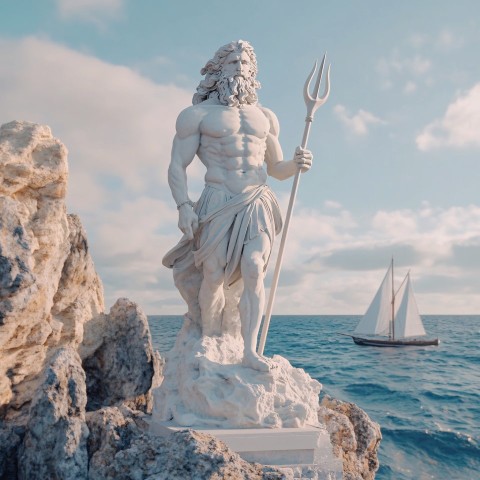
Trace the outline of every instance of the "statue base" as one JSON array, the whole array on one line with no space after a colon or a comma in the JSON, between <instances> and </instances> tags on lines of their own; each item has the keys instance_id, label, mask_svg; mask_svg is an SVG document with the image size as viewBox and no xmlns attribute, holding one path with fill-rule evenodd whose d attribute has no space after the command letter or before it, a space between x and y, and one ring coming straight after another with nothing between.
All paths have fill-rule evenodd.
<instances>
[{"instance_id":1,"label":"statue base","mask_svg":"<svg viewBox=\"0 0 480 480\"><path fill-rule=\"evenodd\" d=\"M152 415L156 422L171 421L179 426L188 427L198 424L211 429L264 428L270 429L287 428L300 428L317 423L321 384L301 369L293 367L288 360L278 355L265 359L270 367L269 371L258 371L243 365L243 338L227 334L212 337L202 336L187 320L178 335L175 345L165 357L166 363L163 371L164 379L161 386L153 391L154 403Z\"/></svg>"},{"instance_id":2,"label":"statue base","mask_svg":"<svg viewBox=\"0 0 480 480\"><path fill-rule=\"evenodd\" d=\"M232 450L239 454L244 460L281 468L287 474L287 478L305 478L317 480L341 480L343 476L342 460L333 455L331 443L329 434L323 426L307 426L303 428L259 428L229 429L213 428L198 426L188 427L194 430L214 436L225 443ZM150 433L156 435L168 435L177 431L186 429L167 422L157 422L153 418L150 422Z\"/></svg>"}]
</instances>

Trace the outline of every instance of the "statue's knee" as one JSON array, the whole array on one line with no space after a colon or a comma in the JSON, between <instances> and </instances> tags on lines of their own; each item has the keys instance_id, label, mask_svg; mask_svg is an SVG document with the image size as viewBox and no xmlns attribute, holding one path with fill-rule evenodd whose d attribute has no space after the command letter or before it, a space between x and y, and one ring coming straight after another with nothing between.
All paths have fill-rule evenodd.
<instances>
[{"instance_id":1,"label":"statue's knee","mask_svg":"<svg viewBox=\"0 0 480 480\"><path fill-rule=\"evenodd\" d=\"M263 280L264 276L264 260L260 257L254 257L249 259L244 262L242 270L242 275L245 281L249 280L253 282L257 282Z\"/></svg>"}]
</instances>

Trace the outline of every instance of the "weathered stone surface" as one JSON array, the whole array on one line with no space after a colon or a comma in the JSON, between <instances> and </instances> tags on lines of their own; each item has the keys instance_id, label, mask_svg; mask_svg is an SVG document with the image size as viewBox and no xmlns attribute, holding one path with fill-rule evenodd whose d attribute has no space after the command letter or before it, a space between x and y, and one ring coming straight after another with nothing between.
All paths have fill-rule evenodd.
<instances>
[{"instance_id":1,"label":"weathered stone surface","mask_svg":"<svg viewBox=\"0 0 480 480\"><path fill-rule=\"evenodd\" d=\"M38 373L42 368L47 349L45 343L55 329L50 314L64 262L68 254L68 226L66 218L64 200L67 177L67 151L59 141L53 138L49 127L23 122L12 122L0 127L0 279L0 354L2 358L0 369L0 405L6 405L15 396L15 408L28 400L21 390L15 390L23 380Z\"/></svg>"},{"instance_id":2,"label":"weathered stone surface","mask_svg":"<svg viewBox=\"0 0 480 480\"><path fill-rule=\"evenodd\" d=\"M160 356L153 350L147 318L138 305L124 298L117 301L108 314L96 318L86 326L84 342L80 349L87 378L88 410L94 410L106 406L112 406L119 402L124 402L133 408L151 412L152 404L151 388L157 386L160 382Z\"/></svg>"},{"instance_id":3,"label":"weathered stone surface","mask_svg":"<svg viewBox=\"0 0 480 480\"><path fill-rule=\"evenodd\" d=\"M65 206L66 183L68 174L66 149L61 142L53 137L48 127L26 122L12 122L0 127L0 385L0 410L8 418L24 415L38 383L38 374L42 371L49 349L68 344L77 347L83 337L83 325L103 310L103 291L88 251L85 235L77 217L67 216Z\"/></svg>"},{"instance_id":4,"label":"weathered stone surface","mask_svg":"<svg viewBox=\"0 0 480 480\"><path fill-rule=\"evenodd\" d=\"M78 354L71 346L57 350L42 376L43 383L33 399L25 437L19 453L19 479L29 480L44 479L80 480L87 478L88 470L87 439L89 433L85 420L86 394L85 377Z\"/></svg>"},{"instance_id":5,"label":"weathered stone surface","mask_svg":"<svg viewBox=\"0 0 480 480\"><path fill-rule=\"evenodd\" d=\"M167 437L150 436L147 431L147 426L138 413L132 412L125 408L109 407L87 414L87 420L91 433L89 440L89 452L91 456L89 476L89 480L127 480L134 479L157 480L175 480L196 479L201 480L230 478L234 479L279 480L285 478L284 474L276 469L246 462L233 452L222 442L209 435L189 430L175 433Z\"/></svg>"},{"instance_id":6,"label":"weathered stone surface","mask_svg":"<svg viewBox=\"0 0 480 480\"><path fill-rule=\"evenodd\" d=\"M13 427L6 424L2 421L0 421L0 479L4 480L16 479L18 476L18 451L25 434L25 427Z\"/></svg>"},{"instance_id":7,"label":"weathered stone surface","mask_svg":"<svg viewBox=\"0 0 480 480\"><path fill-rule=\"evenodd\" d=\"M366 413L355 404L340 401L324 395L318 411L319 421L325 423L332 442L334 453L337 457L343 458L344 480L372 480L379 466L377 452L382 437L379 425L371 420Z\"/></svg>"},{"instance_id":8,"label":"weathered stone surface","mask_svg":"<svg viewBox=\"0 0 480 480\"><path fill-rule=\"evenodd\" d=\"M104 312L103 286L95 270L94 264L89 252L87 236L77 215L67 214L69 230L69 254L64 264L58 288L53 299L52 315L54 320L62 325L60 342L73 344L76 348L83 340L85 323Z\"/></svg>"}]
</instances>

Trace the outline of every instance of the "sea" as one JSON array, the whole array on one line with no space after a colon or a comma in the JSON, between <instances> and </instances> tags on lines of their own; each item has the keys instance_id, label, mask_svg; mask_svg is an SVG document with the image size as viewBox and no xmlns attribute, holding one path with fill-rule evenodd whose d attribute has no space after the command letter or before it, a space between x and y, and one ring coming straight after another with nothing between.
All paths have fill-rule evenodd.
<instances>
[{"instance_id":1,"label":"sea","mask_svg":"<svg viewBox=\"0 0 480 480\"><path fill-rule=\"evenodd\" d=\"M321 396L326 394L343 401L355 403L380 425L383 438L378 452L380 467L376 475L377 480L417 480L430 479L453 480L480 480L480 316L422 316L426 330L431 336L440 338L440 345L427 347L387 348L357 346L350 338L339 334L352 332L359 320L360 316L273 316L265 349L265 356L278 354L288 359L293 366L303 369L323 385ZM172 347L182 323L182 316L149 316L154 347L163 355Z\"/></svg>"}]
</instances>

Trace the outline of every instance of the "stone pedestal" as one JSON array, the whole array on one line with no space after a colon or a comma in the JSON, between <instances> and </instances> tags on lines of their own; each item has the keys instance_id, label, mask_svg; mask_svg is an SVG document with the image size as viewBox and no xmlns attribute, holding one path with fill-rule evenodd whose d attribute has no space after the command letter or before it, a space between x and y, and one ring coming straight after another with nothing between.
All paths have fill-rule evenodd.
<instances>
[{"instance_id":1,"label":"stone pedestal","mask_svg":"<svg viewBox=\"0 0 480 480\"><path fill-rule=\"evenodd\" d=\"M333 455L329 434L321 425L301 428L281 428L223 429L194 426L189 428L212 435L223 441L232 450L236 452L246 461L279 467L287 473L290 478L298 479L303 478L323 480L342 480L342 461ZM185 429L185 427L179 427L167 422L157 422L153 420L150 423L150 432L157 435L168 435L176 431Z\"/></svg>"}]
</instances>

